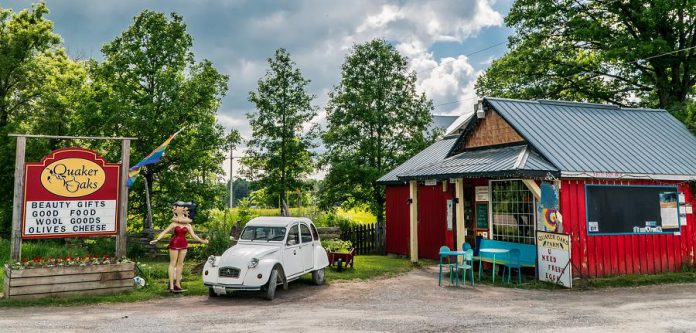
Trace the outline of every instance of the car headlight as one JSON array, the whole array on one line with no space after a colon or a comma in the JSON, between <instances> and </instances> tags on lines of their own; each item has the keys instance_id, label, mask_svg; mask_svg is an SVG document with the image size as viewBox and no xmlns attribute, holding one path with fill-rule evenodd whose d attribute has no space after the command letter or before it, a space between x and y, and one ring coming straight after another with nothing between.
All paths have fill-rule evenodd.
<instances>
[{"instance_id":1,"label":"car headlight","mask_svg":"<svg viewBox=\"0 0 696 333\"><path fill-rule=\"evenodd\" d=\"M248 266L248 268L254 268L258 265L259 261L259 259L257 258L252 258Z\"/></svg>"},{"instance_id":2,"label":"car headlight","mask_svg":"<svg viewBox=\"0 0 696 333\"><path fill-rule=\"evenodd\" d=\"M211 266L215 267L217 266L216 263L216 257L213 255L209 256L209 257L207 261L211 264Z\"/></svg>"}]
</instances>

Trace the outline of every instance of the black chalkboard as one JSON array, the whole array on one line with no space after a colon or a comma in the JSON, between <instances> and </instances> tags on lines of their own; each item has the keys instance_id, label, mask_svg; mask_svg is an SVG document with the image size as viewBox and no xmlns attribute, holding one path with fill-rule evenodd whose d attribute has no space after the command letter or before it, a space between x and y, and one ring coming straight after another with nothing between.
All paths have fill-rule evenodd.
<instances>
[{"instance_id":1,"label":"black chalkboard","mask_svg":"<svg viewBox=\"0 0 696 333\"><path fill-rule=\"evenodd\" d=\"M676 186L604 185L589 185L585 185L587 220L587 230L589 235L615 234L674 233L680 227L678 220L679 213L678 200L678 190Z\"/></svg>"},{"instance_id":2,"label":"black chalkboard","mask_svg":"<svg viewBox=\"0 0 696 333\"><path fill-rule=\"evenodd\" d=\"M484 203L477 203L476 206L476 225L477 229L487 229L489 228L488 223L488 204Z\"/></svg>"}]
</instances>

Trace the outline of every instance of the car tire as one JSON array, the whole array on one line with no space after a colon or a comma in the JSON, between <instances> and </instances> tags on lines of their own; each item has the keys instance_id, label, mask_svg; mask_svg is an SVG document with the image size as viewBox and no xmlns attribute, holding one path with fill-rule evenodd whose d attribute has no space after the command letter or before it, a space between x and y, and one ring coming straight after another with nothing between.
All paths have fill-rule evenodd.
<instances>
[{"instance_id":1,"label":"car tire","mask_svg":"<svg viewBox=\"0 0 696 333\"><path fill-rule=\"evenodd\" d=\"M324 284L325 280L325 269L323 268L321 269L319 269L312 272L312 279L314 284L316 285L320 285Z\"/></svg>"},{"instance_id":2,"label":"car tire","mask_svg":"<svg viewBox=\"0 0 696 333\"><path fill-rule=\"evenodd\" d=\"M217 297L219 296L215 291L213 287L209 287L209 289L208 296L211 297Z\"/></svg>"},{"instance_id":3,"label":"car tire","mask_svg":"<svg viewBox=\"0 0 696 333\"><path fill-rule=\"evenodd\" d=\"M275 294L278 282L278 277L279 275L278 268L273 268L273 269L270 274L265 290L266 292L265 299L271 301L275 298Z\"/></svg>"}]
</instances>

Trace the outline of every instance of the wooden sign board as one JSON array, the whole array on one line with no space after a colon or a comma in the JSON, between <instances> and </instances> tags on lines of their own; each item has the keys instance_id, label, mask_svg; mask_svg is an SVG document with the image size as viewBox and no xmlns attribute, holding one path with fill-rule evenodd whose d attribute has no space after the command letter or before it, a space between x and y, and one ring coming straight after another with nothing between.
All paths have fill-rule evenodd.
<instances>
[{"instance_id":1,"label":"wooden sign board","mask_svg":"<svg viewBox=\"0 0 696 333\"><path fill-rule=\"evenodd\" d=\"M119 201L120 163L108 163L94 151L80 148L64 148L53 151L39 162L26 164L25 168L22 219L22 239L98 236L103 235L116 235L118 231L118 209Z\"/></svg>"},{"instance_id":2,"label":"wooden sign board","mask_svg":"<svg viewBox=\"0 0 696 333\"><path fill-rule=\"evenodd\" d=\"M550 232L537 231L536 236L538 271L539 280L553 283L561 285L567 288L572 288L571 246L571 242L570 235Z\"/></svg>"}]
</instances>

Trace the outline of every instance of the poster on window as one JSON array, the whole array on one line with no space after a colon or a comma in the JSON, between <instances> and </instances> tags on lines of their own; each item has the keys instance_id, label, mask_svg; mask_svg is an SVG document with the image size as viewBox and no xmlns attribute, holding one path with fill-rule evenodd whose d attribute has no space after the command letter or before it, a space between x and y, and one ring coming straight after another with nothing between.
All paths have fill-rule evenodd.
<instances>
[{"instance_id":1,"label":"poster on window","mask_svg":"<svg viewBox=\"0 0 696 333\"><path fill-rule=\"evenodd\" d=\"M560 232L560 224L558 216L559 203L557 187L549 182L542 182L540 186L541 194L540 200L537 209L538 230L552 232Z\"/></svg>"},{"instance_id":2,"label":"poster on window","mask_svg":"<svg viewBox=\"0 0 696 333\"><path fill-rule=\"evenodd\" d=\"M565 234L537 231L536 236L537 251L538 271L539 280L558 284L567 288L572 288L571 246L571 242L570 235Z\"/></svg>"}]
</instances>

